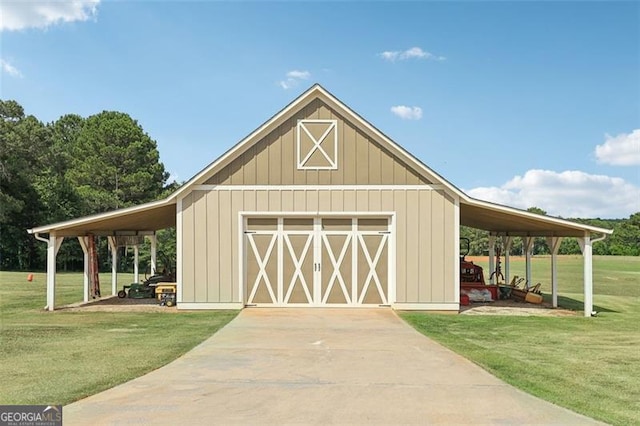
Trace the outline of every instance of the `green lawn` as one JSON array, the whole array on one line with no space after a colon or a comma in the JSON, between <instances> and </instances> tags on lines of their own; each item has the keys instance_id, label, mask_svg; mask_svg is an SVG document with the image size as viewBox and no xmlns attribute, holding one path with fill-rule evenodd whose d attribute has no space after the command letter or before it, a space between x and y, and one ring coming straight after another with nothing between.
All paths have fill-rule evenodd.
<instances>
[{"instance_id":1,"label":"green lawn","mask_svg":"<svg viewBox=\"0 0 640 426\"><path fill-rule=\"evenodd\" d=\"M584 318L581 311L577 317L539 317L448 315L416 313L401 313L403 318L423 333L476 363L507 382L527 392L575 411L608 423L622 425L640 424L640 257L594 257L594 309L599 312L596 318ZM578 256L560 257L558 272L561 306L582 311L582 258ZM542 282L544 292L549 292L550 261L548 257L536 257L532 265L533 282ZM511 274L524 276L524 262L519 258L512 263Z\"/></svg>"},{"instance_id":2,"label":"green lawn","mask_svg":"<svg viewBox=\"0 0 640 426\"><path fill-rule=\"evenodd\" d=\"M46 303L46 287L44 274L35 274L34 282L28 282L26 273L0 272L0 375L2 382L0 389L0 404L66 404L122 383L161 367L189 350L210 336L236 316L237 311L211 311L174 313L170 310L157 312L80 312L62 311L46 312L42 309ZM57 274L56 306L82 300L82 274ZM110 294L110 276L106 274L102 286L103 294ZM131 275L119 276L119 288L133 279Z\"/></svg>"}]
</instances>

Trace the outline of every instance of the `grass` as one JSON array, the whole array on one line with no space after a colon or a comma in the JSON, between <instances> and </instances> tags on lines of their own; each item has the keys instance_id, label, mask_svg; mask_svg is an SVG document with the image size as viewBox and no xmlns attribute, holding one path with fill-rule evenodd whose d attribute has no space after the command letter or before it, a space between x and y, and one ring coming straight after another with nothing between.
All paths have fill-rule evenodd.
<instances>
[{"instance_id":1,"label":"grass","mask_svg":"<svg viewBox=\"0 0 640 426\"><path fill-rule=\"evenodd\" d=\"M582 313L582 258L578 256L560 257L558 269L560 306L581 311L576 317L525 317L452 315L442 315L418 313L401 313L403 318L421 332L476 363L503 380L527 392L572 410L608 423L619 425L640 424L640 257L594 257L594 309L600 313L594 318L583 318ZM532 265L533 282L541 282L543 290L549 292L550 258L536 257ZM511 265L511 274L524 276L524 262L517 258ZM479 262L486 270L486 262Z\"/></svg>"},{"instance_id":2,"label":"grass","mask_svg":"<svg viewBox=\"0 0 640 426\"><path fill-rule=\"evenodd\" d=\"M237 312L221 311L181 312L85 312L58 311L46 312L42 309L46 303L45 274L35 274L33 282L26 282L27 273L0 272L0 375L3 383L0 387L0 404L66 404L130 380L165 365L186 352L210 336L236 316ZM56 286L56 306L76 302L82 299L82 274L58 274ZM119 286L132 281L132 275L119 276ZM103 294L110 294L110 281L102 284Z\"/></svg>"}]
</instances>

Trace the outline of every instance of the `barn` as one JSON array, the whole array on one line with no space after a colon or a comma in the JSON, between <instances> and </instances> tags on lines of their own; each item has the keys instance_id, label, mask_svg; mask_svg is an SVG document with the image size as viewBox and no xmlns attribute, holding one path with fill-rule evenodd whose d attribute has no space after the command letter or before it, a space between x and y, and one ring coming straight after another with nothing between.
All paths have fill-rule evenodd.
<instances>
[{"instance_id":1,"label":"barn","mask_svg":"<svg viewBox=\"0 0 640 426\"><path fill-rule=\"evenodd\" d=\"M47 307L52 310L55 305L55 257L64 237L78 237L82 243L88 234L108 236L115 257L118 237L149 237L154 242L155 231L175 225L177 237L177 300L179 309L240 309L246 307L388 307L401 310L458 311L460 306L459 227L464 224L490 232L490 251L498 238L508 247L513 236L523 237L529 262L532 237L546 237L553 254L551 259L553 298L557 304L556 254L562 237L578 237L584 254L585 316L592 311L592 242L609 235L612 231L481 201L469 197L362 118L319 84L313 86L165 199L143 205L31 229L30 233L48 244ZM114 273L111 286L114 293L117 285ZM88 296L85 276L85 301Z\"/></svg>"}]
</instances>

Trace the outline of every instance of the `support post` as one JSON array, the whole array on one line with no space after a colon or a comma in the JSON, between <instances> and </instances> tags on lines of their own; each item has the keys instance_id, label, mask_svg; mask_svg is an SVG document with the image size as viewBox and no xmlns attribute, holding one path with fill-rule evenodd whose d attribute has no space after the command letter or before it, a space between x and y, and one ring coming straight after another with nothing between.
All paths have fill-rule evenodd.
<instances>
[{"instance_id":1,"label":"support post","mask_svg":"<svg viewBox=\"0 0 640 426\"><path fill-rule=\"evenodd\" d=\"M139 282L139 246L136 244L134 247L134 282Z\"/></svg>"},{"instance_id":2,"label":"support post","mask_svg":"<svg viewBox=\"0 0 640 426\"><path fill-rule=\"evenodd\" d=\"M56 236L53 234L51 234L48 239L47 254L47 281L46 302L47 304L45 308L50 311L54 311L55 299L55 289L56 267Z\"/></svg>"},{"instance_id":3,"label":"support post","mask_svg":"<svg viewBox=\"0 0 640 426\"><path fill-rule=\"evenodd\" d=\"M491 234L489 236L489 268L490 284L494 284L494 280L493 275L492 275L495 269L495 248L496 236Z\"/></svg>"},{"instance_id":4,"label":"support post","mask_svg":"<svg viewBox=\"0 0 640 426\"><path fill-rule=\"evenodd\" d=\"M154 275L157 268L157 238L155 233L155 231L153 235L148 236L150 243L150 257L151 275Z\"/></svg>"},{"instance_id":5,"label":"support post","mask_svg":"<svg viewBox=\"0 0 640 426\"><path fill-rule=\"evenodd\" d=\"M117 246L115 237L109 236L108 241L111 250L112 260L112 269L111 273L112 283L112 295L117 295Z\"/></svg>"},{"instance_id":6,"label":"support post","mask_svg":"<svg viewBox=\"0 0 640 426\"><path fill-rule=\"evenodd\" d=\"M558 292L557 269L557 256L562 238L560 237L547 237L547 244L551 251L551 278L552 300L552 306L557 309L558 306Z\"/></svg>"},{"instance_id":7,"label":"support post","mask_svg":"<svg viewBox=\"0 0 640 426\"><path fill-rule=\"evenodd\" d=\"M592 269L593 271L592 262L592 242L588 233L582 239L578 239L583 255L584 261L584 274L583 278L584 282L584 317L591 317L593 310L593 282Z\"/></svg>"},{"instance_id":8,"label":"support post","mask_svg":"<svg viewBox=\"0 0 640 426\"><path fill-rule=\"evenodd\" d=\"M83 300L85 303L89 301L90 294L89 285L89 260L88 241L88 237L84 236L79 236L77 237L83 251Z\"/></svg>"},{"instance_id":9,"label":"support post","mask_svg":"<svg viewBox=\"0 0 640 426\"><path fill-rule=\"evenodd\" d=\"M504 272L505 279L505 283L510 283L510 250L512 243L512 236L503 236L502 238L503 242L505 259L505 274Z\"/></svg>"},{"instance_id":10,"label":"support post","mask_svg":"<svg viewBox=\"0 0 640 426\"><path fill-rule=\"evenodd\" d=\"M47 304L44 308L52 312L55 308L55 290L56 268L56 260L58 252L63 241L64 237L57 238L55 234L51 233L48 239L45 239L36 234L36 238L41 241L47 242L47 283L46 298Z\"/></svg>"},{"instance_id":11,"label":"support post","mask_svg":"<svg viewBox=\"0 0 640 426\"><path fill-rule=\"evenodd\" d=\"M526 236L528 237L523 237L523 248L525 251L526 271L525 275L526 282L526 286L532 286L532 273L531 271L532 267L531 262L532 264L532 255L533 241L534 241L533 237Z\"/></svg>"}]
</instances>

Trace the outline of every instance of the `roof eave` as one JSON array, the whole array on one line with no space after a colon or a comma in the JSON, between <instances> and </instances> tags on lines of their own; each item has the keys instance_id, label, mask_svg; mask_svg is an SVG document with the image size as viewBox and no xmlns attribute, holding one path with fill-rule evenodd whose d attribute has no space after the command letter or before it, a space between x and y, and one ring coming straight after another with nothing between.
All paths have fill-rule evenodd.
<instances>
[{"instance_id":1,"label":"roof eave","mask_svg":"<svg viewBox=\"0 0 640 426\"><path fill-rule=\"evenodd\" d=\"M583 231L587 233L598 233L604 235L610 235L614 232L612 229L602 228L584 224L582 224L568 220L554 217L541 215L523 210L469 197L465 195L464 200L467 204L511 214L515 214L526 218L574 229Z\"/></svg>"},{"instance_id":2,"label":"roof eave","mask_svg":"<svg viewBox=\"0 0 640 426\"><path fill-rule=\"evenodd\" d=\"M139 205L87 216L62 222L55 223L33 228L26 230L30 234L35 234L50 233L57 230L61 230L82 225L100 220L104 220L132 213L148 210L170 204L175 204L175 199L170 196L167 198Z\"/></svg>"}]
</instances>

